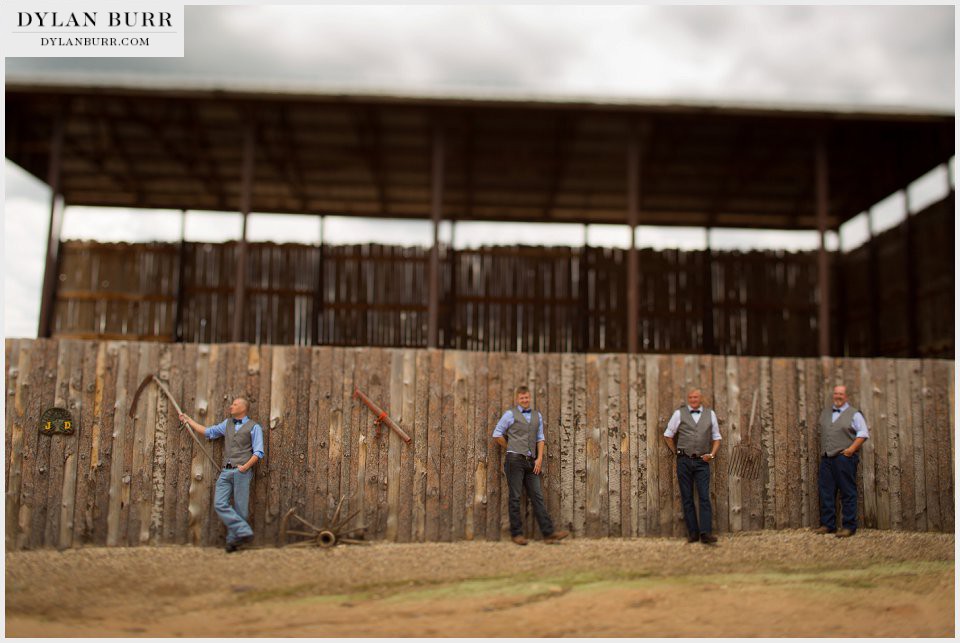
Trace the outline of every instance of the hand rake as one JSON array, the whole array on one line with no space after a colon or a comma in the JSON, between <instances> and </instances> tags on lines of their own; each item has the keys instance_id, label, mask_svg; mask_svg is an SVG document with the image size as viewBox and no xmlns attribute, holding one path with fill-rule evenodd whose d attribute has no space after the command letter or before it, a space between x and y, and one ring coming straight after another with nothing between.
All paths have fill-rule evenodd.
<instances>
[{"instance_id":1,"label":"hand rake","mask_svg":"<svg viewBox=\"0 0 960 643\"><path fill-rule=\"evenodd\" d=\"M733 448L729 471L729 475L749 480L756 480L760 477L762 453L760 449L748 443L740 443ZM753 425L757 410L758 392L754 391L751 413L747 429L749 430Z\"/></svg>"}]
</instances>

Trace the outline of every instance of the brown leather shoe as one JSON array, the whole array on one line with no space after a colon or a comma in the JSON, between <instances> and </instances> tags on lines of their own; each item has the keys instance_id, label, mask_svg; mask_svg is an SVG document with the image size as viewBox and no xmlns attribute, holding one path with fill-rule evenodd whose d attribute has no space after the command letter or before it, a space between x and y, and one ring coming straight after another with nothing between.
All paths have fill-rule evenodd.
<instances>
[{"instance_id":1,"label":"brown leather shoe","mask_svg":"<svg viewBox=\"0 0 960 643\"><path fill-rule=\"evenodd\" d=\"M836 538L844 538L851 537L855 533L849 529L845 528L840 528L836 533Z\"/></svg>"},{"instance_id":2,"label":"brown leather shoe","mask_svg":"<svg viewBox=\"0 0 960 643\"><path fill-rule=\"evenodd\" d=\"M835 533L832 530L822 525L813 530L814 534L823 535L831 533Z\"/></svg>"},{"instance_id":3,"label":"brown leather shoe","mask_svg":"<svg viewBox=\"0 0 960 643\"><path fill-rule=\"evenodd\" d=\"M563 530L559 531L556 531L543 539L547 543L554 543L559 541L565 538L569 535L569 531Z\"/></svg>"},{"instance_id":4,"label":"brown leather shoe","mask_svg":"<svg viewBox=\"0 0 960 643\"><path fill-rule=\"evenodd\" d=\"M522 535L512 536L512 540L515 544L520 545L527 545L528 543L527 539Z\"/></svg>"},{"instance_id":5,"label":"brown leather shoe","mask_svg":"<svg viewBox=\"0 0 960 643\"><path fill-rule=\"evenodd\" d=\"M711 534L707 533L702 533L704 534L700 534L700 541L704 544L712 545L717 543L718 539L717 537Z\"/></svg>"}]
</instances>

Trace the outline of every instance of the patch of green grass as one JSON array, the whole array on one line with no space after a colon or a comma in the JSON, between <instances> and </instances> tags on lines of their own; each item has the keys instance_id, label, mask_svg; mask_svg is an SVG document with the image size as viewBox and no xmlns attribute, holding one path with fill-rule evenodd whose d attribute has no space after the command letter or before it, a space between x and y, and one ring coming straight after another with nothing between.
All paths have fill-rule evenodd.
<instances>
[{"instance_id":1,"label":"patch of green grass","mask_svg":"<svg viewBox=\"0 0 960 643\"><path fill-rule=\"evenodd\" d=\"M293 598L297 604L309 604L382 600L392 602L417 602L468 597L515 597L523 599L534 599L569 591L588 592L684 585L749 586L770 586L827 592L867 589L893 585L900 580L953 571L953 561L908 561L893 563L884 563L864 568L795 567L731 573L668 575L646 571L612 570L573 571L547 575L514 574L452 581L396 581L356 585L347 593L329 593L322 585L315 583L250 591L241 596L240 601L258 602Z\"/></svg>"}]
</instances>

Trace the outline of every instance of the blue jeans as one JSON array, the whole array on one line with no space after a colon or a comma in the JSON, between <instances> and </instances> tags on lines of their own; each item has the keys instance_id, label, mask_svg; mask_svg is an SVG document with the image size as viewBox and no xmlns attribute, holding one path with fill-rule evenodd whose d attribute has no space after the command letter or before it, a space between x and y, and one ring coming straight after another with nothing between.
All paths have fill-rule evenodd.
<instances>
[{"instance_id":1,"label":"blue jeans","mask_svg":"<svg viewBox=\"0 0 960 643\"><path fill-rule=\"evenodd\" d=\"M689 537L712 533L712 509L709 492L710 472L710 464L700 459L677 455L677 474L684 518ZM693 486L696 485L700 508L699 525L693 498Z\"/></svg>"},{"instance_id":2,"label":"blue jeans","mask_svg":"<svg viewBox=\"0 0 960 643\"><path fill-rule=\"evenodd\" d=\"M509 515L511 536L523 535L522 518L520 502L522 490L525 488L533 507L533 511L543 536L550 536L554 531L554 527L545 506L541 488L541 475L533 473L534 460L530 458L509 452L505 454L504 471L508 481L509 491L508 511Z\"/></svg>"},{"instance_id":3,"label":"blue jeans","mask_svg":"<svg viewBox=\"0 0 960 643\"><path fill-rule=\"evenodd\" d=\"M833 457L821 456L818 479L820 503L820 523L832 531L837 529L835 503L838 490L841 498L842 520L842 526L854 532L857 528L857 497L856 472L859 459L859 453L855 453L852 457L847 457L841 454Z\"/></svg>"},{"instance_id":4,"label":"blue jeans","mask_svg":"<svg viewBox=\"0 0 960 643\"><path fill-rule=\"evenodd\" d=\"M215 489L215 510L227 529L226 543L230 544L246 536L252 536L253 532L247 521L249 494L250 487L253 477L253 469L248 470L244 473L239 472L236 468L224 468L217 481ZM233 502L231 505L231 495Z\"/></svg>"}]
</instances>

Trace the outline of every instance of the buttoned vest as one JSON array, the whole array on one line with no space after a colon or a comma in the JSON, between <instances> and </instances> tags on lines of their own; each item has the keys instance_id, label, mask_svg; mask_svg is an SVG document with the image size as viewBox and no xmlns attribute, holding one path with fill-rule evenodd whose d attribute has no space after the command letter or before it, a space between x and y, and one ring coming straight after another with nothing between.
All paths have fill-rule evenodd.
<instances>
[{"instance_id":1,"label":"buttoned vest","mask_svg":"<svg viewBox=\"0 0 960 643\"><path fill-rule=\"evenodd\" d=\"M508 450L525 455L528 451L534 457L537 453L537 437L539 426L539 413L535 408L531 409L529 422L515 405L511 410L514 420L513 424L505 432L508 443Z\"/></svg>"},{"instance_id":2,"label":"buttoned vest","mask_svg":"<svg viewBox=\"0 0 960 643\"><path fill-rule=\"evenodd\" d=\"M851 445L856 438L856 431L853 425L853 417L859 410L849 405L837 418L836 422L832 420L832 407L825 408L820 417L820 453L826 452L831 458Z\"/></svg>"},{"instance_id":3,"label":"buttoned vest","mask_svg":"<svg viewBox=\"0 0 960 643\"><path fill-rule=\"evenodd\" d=\"M695 421L686 404L679 407L680 417L680 423L677 435L677 447L687 454L707 454L710 450L712 439L712 409L702 405L699 421Z\"/></svg>"},{"instance_id":4,"label":"buttoned vest","mask_svg":"<svg viewBox=\"0 0 960 643\"><path fill-rule=\"evenodd\" d=\"M230 420L224 432L224 462L239 466L247 462L253 454L252 443L252 429L255 423L253 419L249 419L236 431L235 426Z\"/></svg>"}]
</instances>

